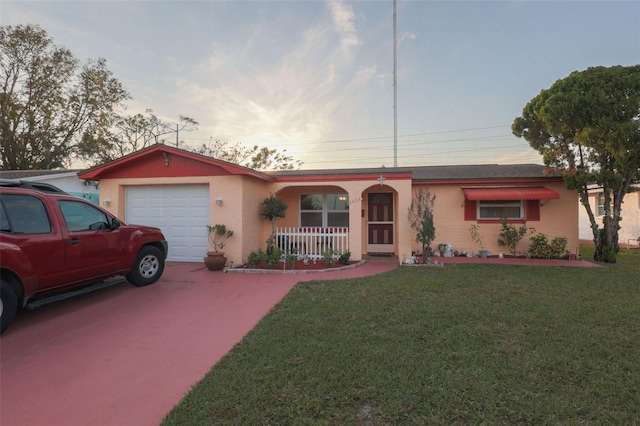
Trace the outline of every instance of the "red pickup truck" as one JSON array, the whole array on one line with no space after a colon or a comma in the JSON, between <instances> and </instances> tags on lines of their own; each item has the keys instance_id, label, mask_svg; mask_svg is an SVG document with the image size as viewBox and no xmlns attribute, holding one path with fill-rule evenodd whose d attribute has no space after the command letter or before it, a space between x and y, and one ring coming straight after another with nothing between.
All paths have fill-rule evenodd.
<instances>
[{"instance_id":1,"label":"red pickup truck","mask_svg":"<svg viewBox=\"0 0 640 426\"><path fill-rule=\"evenodd\" d=\"M168 250L167 242L160 229L146 226L128 225L96 205L81 198L68 195L54 187L41 187L33 189L0 185L0 269L1 291L0 304L1 326L0 333L4 331L14 319L17 309L25 307L32 299L81 287L118 275L123 275L132 285L143 286L156 282L162 274Z\"/></svg>"}]
</instances>

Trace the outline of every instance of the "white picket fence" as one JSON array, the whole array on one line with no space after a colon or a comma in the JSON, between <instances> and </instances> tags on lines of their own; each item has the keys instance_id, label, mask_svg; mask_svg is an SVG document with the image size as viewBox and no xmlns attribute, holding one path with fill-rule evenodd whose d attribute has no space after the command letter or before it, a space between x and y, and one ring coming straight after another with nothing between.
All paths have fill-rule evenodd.
<instances>
[{"instance_id":1,"label":"white picket fence","mask_svg":"<svg viewBox=\"0 0 640 426\"><path fill-rule=\"evenodd\" d=\"M324 253L331 249L336 260L342 254L349 250L349 245L348 236L349 232L348 228L342 227L280 227L276 229L276 245L287 254L294 252L301 257L306 256L311 259L322 259Z\"/></svg>"}]
</instances>

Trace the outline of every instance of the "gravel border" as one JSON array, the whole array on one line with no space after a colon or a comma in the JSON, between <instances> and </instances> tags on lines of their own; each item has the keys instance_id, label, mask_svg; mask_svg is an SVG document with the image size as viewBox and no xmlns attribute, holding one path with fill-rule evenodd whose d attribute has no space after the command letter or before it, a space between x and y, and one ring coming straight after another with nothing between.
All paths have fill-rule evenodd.
<instances>
[{"instance_id":1,"label":"gravel border","mask_svg":"<svg viewBox=\"0 0 640 426\"><path fill-rule=\"evenodd\" d=\"M357 263L334 268L304 270L288 269L287 270L281 269L256 269L236 267L226 267L224 270L225 273L234 273L257 274L297 274L318 273L339 271L356 268L366 263L366 260L362 260Z\"/></svg>"}]
</instances>

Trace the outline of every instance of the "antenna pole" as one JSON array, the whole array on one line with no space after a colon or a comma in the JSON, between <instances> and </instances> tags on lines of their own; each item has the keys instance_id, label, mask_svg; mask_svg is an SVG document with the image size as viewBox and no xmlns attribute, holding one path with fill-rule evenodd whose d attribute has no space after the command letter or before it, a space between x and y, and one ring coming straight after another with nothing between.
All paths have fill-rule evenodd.
<instances>
[{"instance_id":1,"label":"antenna pole","mask_svg":"<svg viewBox=\"0 0 640 426\"><path fill-rule=\"evenodd\" d=\"M394 103L393 107L394 113L394 147L393 145L394 153L394 167L397 167L397 31L396 0L393 0L393 91Z\"/></svg>"}]
</instances>

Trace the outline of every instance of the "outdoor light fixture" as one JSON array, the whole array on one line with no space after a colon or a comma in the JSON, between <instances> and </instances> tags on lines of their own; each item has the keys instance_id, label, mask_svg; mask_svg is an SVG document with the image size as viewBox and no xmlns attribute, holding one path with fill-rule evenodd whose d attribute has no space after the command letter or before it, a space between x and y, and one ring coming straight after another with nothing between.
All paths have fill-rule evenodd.
<instances>
[{"instance_id":1,"label":"outdoor light fixture","mask_svg":"<svg viewBox=\"0 0 640 426\"><path fill-rule=\"evenodd\" d=\"M168 167L170 160L168 153L164 152L163 154L164 158L164 163L166 167Z\"/></svg>"},{"instance_id":2,"label":"outdoor light fixture","mask_svg":"<svg viewBox=\"0 0 640 426\"><path fill-rule=\"evenodd\" d=\"M219 206L221 206L222 205L223 199L222 197L218 197L216 200L216 204Z\"/></svg>"},{"instance_id":3,"label":"outdoor light fixture","mask_svg":"<svg viewBox=\"0 0 640 426\"><path fill-rule=\"evenodd\" d=\"M104 201L103 199L103 204L107 206L109 206L111 202L111 200L109 199L105 199Z\"/></svg>"}]
</instances>

